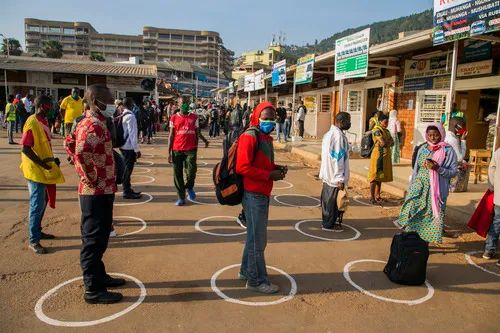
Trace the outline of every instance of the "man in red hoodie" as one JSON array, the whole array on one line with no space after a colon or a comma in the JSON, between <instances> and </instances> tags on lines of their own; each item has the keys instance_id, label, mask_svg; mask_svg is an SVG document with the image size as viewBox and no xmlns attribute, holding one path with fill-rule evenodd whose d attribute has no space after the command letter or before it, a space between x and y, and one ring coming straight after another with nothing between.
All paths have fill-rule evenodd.
<instances>
[{"instance_id":1,"label":"man in red hoodie","mask_svg":"<svg viewBox=\"0 0 500 333\"><path fill-rule=\"evenodd\" d=\"M276 113L274 106L268 102L262 102L255 108L251 119L250 128L240 136L238 146L236 171L243 177L244 193L242 205L246 214L247 228L247 237L240 270L239 279L247 281L246 288L253 291L269 294L279 292L279 287L271 283L268 278L264 254L267 243L267 230L270 196L274 181L283 180L288 170L286 166L275 165L274 160L273 138L269 134L274 130Z\"/></svg>"}]
</instances>

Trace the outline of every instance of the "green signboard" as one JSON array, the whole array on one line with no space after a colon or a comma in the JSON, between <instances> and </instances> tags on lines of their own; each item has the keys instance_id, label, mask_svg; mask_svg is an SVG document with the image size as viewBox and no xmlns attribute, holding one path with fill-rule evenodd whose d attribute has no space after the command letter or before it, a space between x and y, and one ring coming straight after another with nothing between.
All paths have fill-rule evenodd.
<instances>
[{"instance_id":1,"label":"green signboard","mask_svg":"<svg viewBox=\"0 0 500 333\"><path fill-rule=\"evenodd\" d=\"M369 44L370 30L369 28L352 35L336 40L335 57L335 80L339 80L351 78L366 77L368 72L368 58Z\"/></svg>"}]
</instances>

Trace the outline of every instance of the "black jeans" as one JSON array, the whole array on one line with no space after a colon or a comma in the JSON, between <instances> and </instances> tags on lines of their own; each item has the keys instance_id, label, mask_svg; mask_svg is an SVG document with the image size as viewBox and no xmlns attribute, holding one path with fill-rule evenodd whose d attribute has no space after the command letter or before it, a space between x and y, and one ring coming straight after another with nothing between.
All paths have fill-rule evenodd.
<instances>
[{"instance_id":1,"label":"black jeans","mask_svg":"<svg viewBox=\"0 0 500 333\"><path fill-rule=\"evenodd\" d=\"M94 292L106 290L105 284L105 280L107 276L104 264L102 258L107 248L112 224L113 214L114 193L107 195L80 195L80 205L82 214L81 219L81 238L82 242L80 254L80 262L83 275L83 279L86 291Z\"/></svg>"},{"instance_id":2,"label":"black jeans","mask_svg":"<svg viewBox=\"0 0 500 333\"><path fill-rule=\"evenodd\" d=\"M304 134L304 121L302 120L298 120L299 137L303 138Z\"/></svg>"},{"instance_id":3,"label":"black jeans","mask_svg":"<svg viewBox=\"0 0 500 333\"><path fill-rule=\"evenodd\" d=\"M337 202L337 198L339 190L337 187L332 187L325 183L323 183L323 187L321 195L322 219L322 224L324 228L331 229L338 221L341 214L338 210Z\"/></svg>"},{"instance_id":4,"label":"black jeans","mask_svg":"<svg viewBox=\"0 0 500 333\"><path fill-rule=\"evenodd\" d=\"M121 153L123 157L125 168L123 176L123 180L122 184L123 188L123 195L131 194L132 192L131 183L130 181L136 160L136 154L134 150L126 150L120 149Z\"/></svg>"}]
</instances>

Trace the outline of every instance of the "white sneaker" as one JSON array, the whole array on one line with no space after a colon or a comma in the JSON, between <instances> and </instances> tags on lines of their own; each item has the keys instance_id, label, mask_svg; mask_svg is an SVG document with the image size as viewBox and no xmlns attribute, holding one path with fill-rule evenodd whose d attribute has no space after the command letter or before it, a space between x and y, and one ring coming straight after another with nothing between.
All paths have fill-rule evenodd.
<instances>
[{"instance_id":1,"label":"white sneaker","mask_svg":"<svg viewBox=\"0 0 500 333\"><path fill-rule=\"evenodd\" d=\"M119 235L115 232L117 231L115 231L114 230L110 232L110 237L116 237Z\"/></svg>"}]
</instances>

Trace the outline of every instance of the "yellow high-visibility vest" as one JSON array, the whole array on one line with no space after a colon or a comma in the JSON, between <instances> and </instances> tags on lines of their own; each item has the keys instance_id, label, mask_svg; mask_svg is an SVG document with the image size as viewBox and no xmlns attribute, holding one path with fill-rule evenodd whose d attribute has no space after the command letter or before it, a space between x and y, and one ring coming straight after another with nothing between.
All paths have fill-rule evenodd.
<instances>
[{"instance_id":1,"label":"yellow high-visibility vest","mask_svg":"<svg viewBox=\"0 0 500 333\"><path fill-rule=\"evenodd\" d=\"M24 177L28 180L44 184L55 184L64 183L65 180L60 168L52 161L46 163L52 167L49 171L45 169L34 162L23 153L21 153L21 162L20 169L22 170ZM42 161L49 158L53 159L53 153L48 139L42 126L36 118L36 115L32 115L27 120L24 126L23 132L31 130L34 138L34 146L31 148Z\"/></svg>"}]
</instances>

